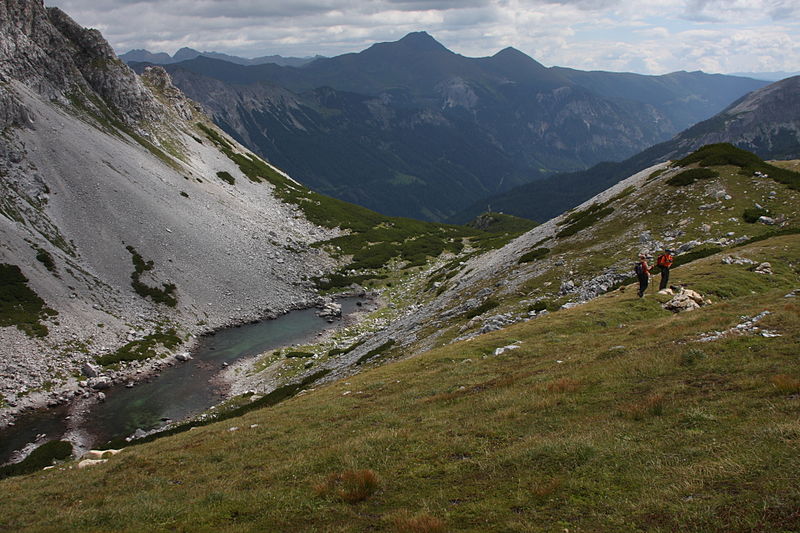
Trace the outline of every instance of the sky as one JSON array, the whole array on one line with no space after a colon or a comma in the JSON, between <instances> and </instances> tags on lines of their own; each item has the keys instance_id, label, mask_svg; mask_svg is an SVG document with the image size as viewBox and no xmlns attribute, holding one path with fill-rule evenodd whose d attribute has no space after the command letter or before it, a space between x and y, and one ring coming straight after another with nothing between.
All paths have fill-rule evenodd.
<instances>
[{"instance_id":1,"label":"sky","mask_svg":"<svg viewBox=\"0 0 800 533\"><path fill-rule=\"evenodd\" d=\"M548 66L556 65L584 70L602 70L660 74L681 70L701 70L712 73L800 71L800 0L45 0L46 5L59 7L83 26L99 29L119 54L139 48L172 54L181 47L252 57L275 54L290 57L329 56L360 51L377 42L395 41L412 31L426 31L453 52L470 57L487 57L510 45Z\"/></svg>"}]
</instances>

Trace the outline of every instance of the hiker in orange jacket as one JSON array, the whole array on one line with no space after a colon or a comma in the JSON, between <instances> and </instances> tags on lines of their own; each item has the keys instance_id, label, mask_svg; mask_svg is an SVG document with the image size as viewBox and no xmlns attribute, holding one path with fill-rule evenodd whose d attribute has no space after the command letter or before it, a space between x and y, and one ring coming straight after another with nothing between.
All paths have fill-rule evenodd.
<instances>
[{"instance_id":1,"label":"hiker in orange jacket","mask_svg":"<svg viewBox=\"0 0 800 533\"><path fill-rule=\"evenodd\" d=\"M659 290L664 290L668 285L670 269L674 262L673 250L669 249L665 249L663 254L659 255L657 259L657 265L660 269L661 274L660 281Z\"/></svg>"}]
</instances>

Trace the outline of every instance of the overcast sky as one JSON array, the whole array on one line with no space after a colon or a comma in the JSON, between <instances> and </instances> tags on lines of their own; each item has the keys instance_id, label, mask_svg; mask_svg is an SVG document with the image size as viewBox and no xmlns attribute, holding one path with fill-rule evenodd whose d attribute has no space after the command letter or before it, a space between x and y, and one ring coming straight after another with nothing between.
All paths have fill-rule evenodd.
<instances>
[{"instance_id":1,"label":"overcast sky","mask_svg":"<svg viewBox=\"0 0 800 533\"><path fill-rule=\"evenodd\" d=\"M800 71L800 0L54 0L45 0L46 4L58 6L82 25L99 29L119 54L135 48L173 53L184 45L202 51L216 51L247 57L275 54L300 57L318 54L328 56L360 51L376 42L393 41L410 32L424 30L454 52L471 57L489 56L510 45L548 66L556 65L588 70L629 71L655 75L682 69L726 73L737 72Z\"/></svg>"}]
</instances>

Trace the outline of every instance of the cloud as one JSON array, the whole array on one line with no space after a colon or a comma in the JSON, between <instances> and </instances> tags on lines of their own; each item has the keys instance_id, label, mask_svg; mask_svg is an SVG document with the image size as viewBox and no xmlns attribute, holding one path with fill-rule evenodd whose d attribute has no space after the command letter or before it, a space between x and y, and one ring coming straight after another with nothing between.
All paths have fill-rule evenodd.
<instances>
[{"instance_id":1,"label":"cloud","mask_svg":"<svg viewBox=\"0 0 800 533\"><path fill-rule=\"evenodd\" d=\"M183 46L250 57L274 54L287 56L330 55L360 51L374 43L395 40L410 32L424 30L455 52L472 57L489 56L510 45L548 65L559 65L585 69L618 70L658 73L680 70L710 69L720 71L800 70L800 55L797 44L800 31L800 6L797 0L562 0L328 0L82 0L46 0L62 8L81 24L100 29L119 53L136 48L172 52Z\"/></svg>"}]
</instances>

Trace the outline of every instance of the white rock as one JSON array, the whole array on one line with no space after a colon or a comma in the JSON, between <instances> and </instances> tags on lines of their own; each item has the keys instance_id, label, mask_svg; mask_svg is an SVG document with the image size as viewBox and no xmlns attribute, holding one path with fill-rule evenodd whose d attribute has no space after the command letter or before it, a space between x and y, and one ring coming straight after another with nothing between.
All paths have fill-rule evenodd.
<instances>
[{"instance_id":1,"label":"white rock","mask_svg":"<svg viewBox=\"0 0 800 533\"><path fill-rule=\"evenodd\" d=\"M106 459L99 459L95 460L91 459L86 459L81 461L77 464L78 469L83 469L92 466L104 463L108 462L107 461Z\"/></svg>"}]
</instances>

